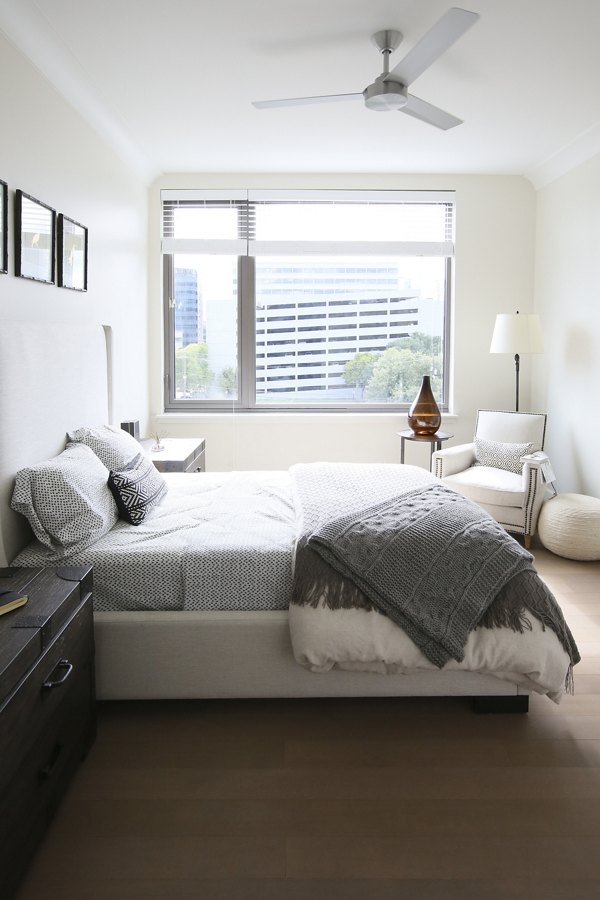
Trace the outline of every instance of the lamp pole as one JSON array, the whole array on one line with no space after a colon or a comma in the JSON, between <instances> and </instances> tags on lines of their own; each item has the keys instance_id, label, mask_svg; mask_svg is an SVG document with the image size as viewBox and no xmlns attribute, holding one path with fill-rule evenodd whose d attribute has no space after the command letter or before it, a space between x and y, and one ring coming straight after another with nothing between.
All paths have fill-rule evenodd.
<instances>
[{"instance_id":1,"label":"lamp pole","mask_svg":"<svg viewBox=\"0 0 600 900\"><path fill-rule=\"evenodd\" d=\"M518 353L516 353L514 358L515 362L516 382L516 412L520 411L519 410L519 379L520 361L520 357Z\"/></svg>"}]
</instances>

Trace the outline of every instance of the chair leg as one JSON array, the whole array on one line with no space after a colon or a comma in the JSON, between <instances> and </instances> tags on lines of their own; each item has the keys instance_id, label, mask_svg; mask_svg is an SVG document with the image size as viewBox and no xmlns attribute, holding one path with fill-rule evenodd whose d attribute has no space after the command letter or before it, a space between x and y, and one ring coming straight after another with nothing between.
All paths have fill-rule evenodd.
<instances>
[{"instance_id":1,"label":"chair leg","mask_svg":"<svg viewBox=\"0 0 600 900\"><path fill-rule=\"evenodd\" d=\"M525 534L524 537L524 545L526 549L530 549L531 548L531 544L532 538L530 534Z\"/></svg>"}]
</instances>

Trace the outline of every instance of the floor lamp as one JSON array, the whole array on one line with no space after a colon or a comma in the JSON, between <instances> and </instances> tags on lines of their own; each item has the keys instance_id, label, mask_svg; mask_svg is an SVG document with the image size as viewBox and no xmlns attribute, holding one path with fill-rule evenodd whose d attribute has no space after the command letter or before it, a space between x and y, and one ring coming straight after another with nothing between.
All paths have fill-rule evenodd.
<instances>
[{"instance_id":1,"label":"floor lamp","mask_svg":"<svg viewBox=\"0 0 600 900\"><path fill-rule=\"evenodd\" d=\"M543 341L538 314L527 314L521 315L517 310L516 314L497 314L489 353L514 353L516 381L516 411L519 412L519 382L520 354L525 353L543 353Z\"/></svg>"}]
</instances>

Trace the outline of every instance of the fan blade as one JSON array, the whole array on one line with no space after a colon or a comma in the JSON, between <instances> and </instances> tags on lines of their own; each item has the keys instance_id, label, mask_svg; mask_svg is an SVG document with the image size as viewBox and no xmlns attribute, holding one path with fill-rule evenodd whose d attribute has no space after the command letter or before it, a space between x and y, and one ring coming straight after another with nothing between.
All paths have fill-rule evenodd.
<instances>
[{"instance_id":1,"label":"fan blade","mask_svg":"<svg viewBox=\"0 0 600 900\"><path fill-rule=\"evenodd\" d=\"M408 93L407 104L398 110L443 130L447 130L456 126L462 124L462 120L423 100Z\"/></svg>"},{"instance_id":2,"label":"fan blade","mask_svg":"<svg viewBox=\"0 0 600 900\"><path fill-rule=\"evenodd\" d=\"M334 102L362 98L362 93L349 93L347 94L329 95L319 96L260 101L253 101L252 105L258 109L312 104Z\"/></svg>"},{"instance_id":3,"label":"fan blade","mask_svg":"<svg viewBox=\"0 0 600 900\"><path fill-rule=\"evenodd\" d=\"M400 81L403 85L408 86L415 80L440 56L448 49L481 17L477 14L460 8L451 8L423 37L408 53L398 65L390 71L384 80Z\"/></svg>"}]
</instances>

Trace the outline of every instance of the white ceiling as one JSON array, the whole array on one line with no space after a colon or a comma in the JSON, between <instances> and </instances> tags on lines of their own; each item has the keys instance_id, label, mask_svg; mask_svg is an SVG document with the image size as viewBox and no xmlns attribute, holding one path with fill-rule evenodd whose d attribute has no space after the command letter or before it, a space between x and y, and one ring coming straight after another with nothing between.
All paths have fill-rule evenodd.
<instances>
[{"instance_id":1,"label":"white ceiling","mask_svg":"<svg viewBox=\"0 0 600 900\"><path fill-rule=\"evenodd\" d=\"M254 109L251 100L360 91L381 72L382 60L369 38L378 29L397 28L405 39L390 61L392 67L447 10L453 0L0 0L0 28L147 180L163 172L416 172L525 174L539 185L600 150L600 0L464 0L464 7L479 13L482 19L411 86L411 92L465 120L447 133L396 112L379 113L366 109L361 101L266 110Z\"/></svg>"}]
</instances>

